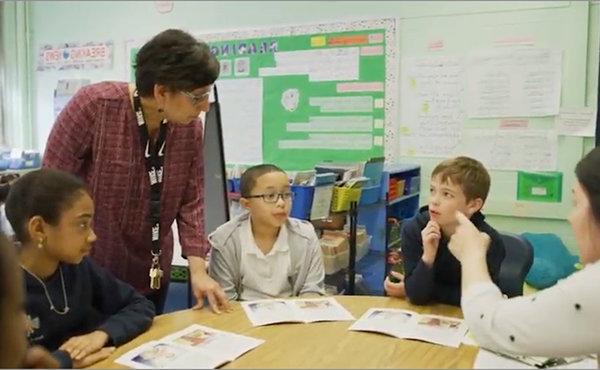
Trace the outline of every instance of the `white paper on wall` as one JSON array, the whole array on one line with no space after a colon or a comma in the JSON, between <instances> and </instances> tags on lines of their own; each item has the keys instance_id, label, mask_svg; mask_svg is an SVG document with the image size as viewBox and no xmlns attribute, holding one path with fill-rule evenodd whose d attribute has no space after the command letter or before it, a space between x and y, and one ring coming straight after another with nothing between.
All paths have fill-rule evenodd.
<instances>
[{"instance_id":1,"label":"white paper on wall","mask_svg":"<svg viewBox=\"0 0 600 370\"><path fill-rule=\"evenodd\" d=\"M483 50L467 54L467 110L469 118L516 117L527 117L557 115L559 111L561 84L562 53L558 50L539 48L519 48L515 49L505 49Z\"/></svg>"},{"instance_id":2,"label":"white paper on wall","mask_svg":"<svg viewBox=\"0 0 600 370\"><path fill-rule=\"evenodd\" d=\"M540 130L494 130L472 129L463 131L463 138L462 149L457 151L454 155L466 155L477 159L483 163L488 169L503 170L555 171L557 167L557 151L558 143L556 131Z\"/></svg>"},{"instance_id":3,"label":"white paper on wall","mask_svg":"<svg viewBox=\"0 0 600 370\"><path fill-rule=\"evenodd\" d=\"M434 157L446 157L452 154L461 140L463 123L465 118L464 104L465 74L464 59L460 57L448 56L436 56L432 57L411 57L402 59L401 82L400 146L400 152L402 156Z\"/></svg>"},{"instance_id":4,"label":"white paper on wall","mask_svg":"<svg viewBox=\"0 0 600 370\"><path fill-rule=\"evenodd\" d=\"M596 129L596 119L597 117L595 108L587 107L573 108L561 107L560 112L556 119L557 130L559 135L589 137L594 137Z\"/></svg>"}]
</instances>

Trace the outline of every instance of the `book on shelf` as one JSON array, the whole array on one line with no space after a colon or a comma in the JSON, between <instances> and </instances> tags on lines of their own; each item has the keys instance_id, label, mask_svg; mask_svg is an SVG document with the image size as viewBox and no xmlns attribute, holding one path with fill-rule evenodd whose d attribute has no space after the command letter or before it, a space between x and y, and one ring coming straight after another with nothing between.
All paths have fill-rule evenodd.
<instances>
[{"instance_id":1,"label":"book on shelf","mask_svg":"<svg viewBox=\"0 0 600 370\"><path fill-rule=\"evenodd\" d=\"M196 324L169 335L157 341L148 342L129 351L118 358L115 362L127 366L138 369L175 368L180 369L213 369L234 360L249 351L264 343L264 340L253 338L200 325Z\"/></svg>"},{"instance_id":2,"label":"book on shelf","mask_svg":"<svg viewBox=\"0 0 600 370\"><path fill-rule=\"evenodd\" d=\"M311 186L315 186L316 171L312 170L308 170L310 171L297 171L292 181L292 185Z\"/></svg>"},{"instance_id":3,"label":"book on shelf","mask_svg":"<svg viewBox=\"0 0 600 370\"><path fill-rule=\"evenodd\" d=\"M319 186L333 184L336 180L336 174L332 172L326 172L324 173L319 173L315 175L315 186Z\"/></svg>"},{"instance_id":4,"label":"book on shelf","mask_svg":"<svg viewBox=\"0 0 600 370\"><path fill-rule=\"evenodd\" d=\"M451 347L459 347L467 330L467 326L462 319L436 315L422 314L407 310L399 309L375 308L371 308L358 320L349 328L349 330L358 331L364 331L380 333L403 339L415 339Z\"/></svg>"},{"instance_id":5,"label":"book on shelf","mask_svg":"<svg viewBox=\"0 0 600 370\"><path fill-rule=\"evenodd\" d=\"M336 174L336 181L346 181L354 177L359 177L363 176L365 162L323 162L314 166L316 174L325 173L332 173Z\"/></svg>"},{"instance_id":6,"label":"book on shelf","mask_svg":"<svg viewBox=\"0 0 600 370\"><path fill-rule=\"evenodd\" d=\"M368 177L370 181L368 186L376 186L380 184L384 166L384 162L385 158L383 157L375 157L370 159L365 163L364 167L363 176Z\"/></svg>"},{"instance_id":7,"label":"book on shelf","mask_svg":"<svg viewBox=\"0 0 600 370\"><path fill-rule=\"evenodd\" d=\"M333 298L327 298L293 299L273 299L242 302L241 304L248 318L253 326L259 326L280 323L291 323L295 322L308 323L322 321L350 321L356 319L346 309Z\"/></svg>"}]
</instances>

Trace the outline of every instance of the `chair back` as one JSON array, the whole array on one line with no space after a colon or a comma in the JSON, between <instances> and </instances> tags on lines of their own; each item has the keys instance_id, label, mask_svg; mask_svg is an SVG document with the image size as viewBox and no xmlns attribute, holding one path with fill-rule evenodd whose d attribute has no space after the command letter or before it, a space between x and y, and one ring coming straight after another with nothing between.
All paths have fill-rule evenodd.
<instances>
[{"instance_id":1,"label":"chair back","mask_svg":"<svg viewBox=\"0 0 600 370\"><path fill-rule=\"evenodd\" d=\"M509 297L519 296L523 294L523 287L525 279L533 262L533 248L528 241L519 235L505 232L500 232L505 248L505 257L501 265L499 276L499 286L502 292Z\"/></svg>"}]
</instances>

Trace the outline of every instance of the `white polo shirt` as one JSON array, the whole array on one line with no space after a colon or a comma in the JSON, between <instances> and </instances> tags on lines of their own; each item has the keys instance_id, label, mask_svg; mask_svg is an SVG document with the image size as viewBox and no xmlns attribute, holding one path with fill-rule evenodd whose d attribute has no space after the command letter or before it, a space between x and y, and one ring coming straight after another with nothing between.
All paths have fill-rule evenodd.
<instances>
[{"instance_id":1,"label":"white polo shirt","mask_svg":"<svg viewBox=\"0 0 600 370\"><path fill-rule=\"evenodd\" d=\"M291 261L287 235L288 232L285 224L281 227L276 241L273 247L269 253L265 255L256 244L252 231L250 218L247 219L242 226L241 235L241 269L242 291L240 295L240 300L253 300L273 298L283 298L292 296L293 288L291 282L292 271L291 270Z\"/></svg>"}]
</instances>

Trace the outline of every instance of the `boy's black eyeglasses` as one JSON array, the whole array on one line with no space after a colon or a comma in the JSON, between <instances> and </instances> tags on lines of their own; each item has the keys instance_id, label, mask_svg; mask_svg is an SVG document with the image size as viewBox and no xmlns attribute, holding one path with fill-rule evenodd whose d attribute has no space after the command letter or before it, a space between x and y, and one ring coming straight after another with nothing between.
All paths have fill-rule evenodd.
<instances>
[{"instance_id":1,"label":"boy's black eyeglasses","mask_svg":"<svg viewBox=\"0 0 600 370\"><path fill-rule=\"evenodd\" d=\"M255 195L243 196L245 198L262 198L265 203L276 203L280 197L284 201L289 201L293 199L293 193L291 192L286 192L284 193L275 193L259 194Z\"/></svg>"}]
</instances>

